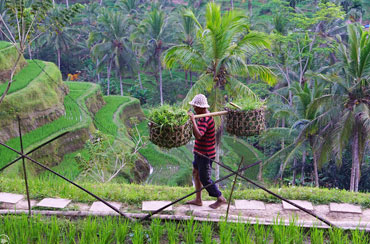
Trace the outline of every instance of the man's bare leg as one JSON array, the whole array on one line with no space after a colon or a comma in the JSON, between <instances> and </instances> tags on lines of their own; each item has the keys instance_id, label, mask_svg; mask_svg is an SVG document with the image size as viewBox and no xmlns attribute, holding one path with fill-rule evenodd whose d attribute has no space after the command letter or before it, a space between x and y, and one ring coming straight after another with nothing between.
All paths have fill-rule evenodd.
<instances>
[{"instance_id":1,"label":"man's bare leg","mask_svg":"<svg viewBox=\"0 0 370 244\"><path fill-rule=\"evenodd\" d=\"M208 206L213 209L217 209L219 207L223 204L226 204L227 202L225 198L221 195L221 196L217 198L216 202Z\"/></svg>"},{"instance_id":2,"label":"man's bare leg","mask_svg":"<svg viewBox=\"0 0 370 244\"><path fill-rule=\"evenodd\" d=\"M199 176L199 172L198 170L193 168L193 176L195 187L195 188L197 191L201 189L202 187L202 185ZM186 202L186 204L190 204L200 206L202 206L201 191L200 191L196 193L196 198L197 199Z\"/></svg>"}]
</instances>

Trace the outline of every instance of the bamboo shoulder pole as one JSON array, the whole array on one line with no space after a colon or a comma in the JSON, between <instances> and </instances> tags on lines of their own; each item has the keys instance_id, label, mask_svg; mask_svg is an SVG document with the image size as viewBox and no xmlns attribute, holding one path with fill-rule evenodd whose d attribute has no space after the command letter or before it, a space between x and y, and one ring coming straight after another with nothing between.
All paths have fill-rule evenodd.
<instances>
[{"instance_id":1,"label":"bamboo shoulder pole","mask_svg":"<svg viewBox=\"0 0 370 244\"><path fill-rule=\"evenodd\" d=\"M226 111L221 111L217 112L209 113L196 115L194 116L197 120L197 118L210 117L225 115L229 112Z\"/></svg>"}]
</instances>

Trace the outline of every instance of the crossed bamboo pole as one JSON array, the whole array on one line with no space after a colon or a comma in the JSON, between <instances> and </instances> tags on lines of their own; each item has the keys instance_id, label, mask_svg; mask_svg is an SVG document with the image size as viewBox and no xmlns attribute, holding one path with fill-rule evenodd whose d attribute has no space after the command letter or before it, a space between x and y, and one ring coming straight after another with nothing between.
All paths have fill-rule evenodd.
<instances>
[{"instance_id":1,"label":"crossed bamboo pole","mask_svg":"<svg viewBox=\"0 0 370 244\"><path fill-rule=\"evenodd\" d=\"M197 152L194 152L197 154L214 162L227 170L240 177L251 184L259 188L276 197L279 199L288 203L299 209L312 216L323 222L331 227L336 227L334 224L327 220L317 215L311 211L304 208L293 202L289 200L284 198L277 194L258 184L253 181L242 175L238 172L235 171L229 167L206 156Z\"/></svg>"},{"instance_id":2,"label":"crossed bamboo pole","mask_svg":"<svg viewBox=\"0 0 370 244\"><path fill-rule=\"evenodd\" d=\"M47 170L61 178L92 196L96 199L102 202L116 212L127 219L134 220L134 219L130 217L112 205L108 202L91 192L58 173L37 161L28 156L29 154L42 147L50 143L60 137L67 134L68 133L63 133L63 134L56 137L43 144L29 152L25 154L24 155L23 148L23 142L21 129L21 125L19 117L18 118L18 124L21 146L21 151L19 151L9 146L4 143L0 142L0 145L5 147L10 150L20 155L20 157L14 160L1 169L0 171L8 167L12 164L13 164L19 160L22 159L23 163L23 167L24 171L26 188L28 205L29 209L29 216L31 216L31 210L29 194L28 186L28 182L26 174L25 159L27 159L32 162Z\"/></svg>"},{"instance_id":3,"label":"crossed bamboo pole","mask_svg":"<svg viewBox=\"0 0 370 244\"><path fill-rule=\"evenodd\" d=\"M27 174L26 172L25 159L27 159L32 162L47 170L80 189L84 191L98 200L102 202L113 210L118 213L122 216L127 218L133 220L132 218L123 213L112 205L98 196L77 184L56 172L52 170L46 166L31 158L28 155L42 147L63 136L67 134L68 132L62 134L48 141L27 153L24 155L23 148L23 142L21 128L20 118L18 116L18 124L20 139L21 151L16 150L1 142L0 141L0 145L5 147L21 156L19 157L0 169L0 173L2 171L19 160L22 159L25 181L29 211L29 216L31 216L31 210L29 194ZM190 196L199 192L208 187L224 180L234 175L235 177L234 184L238 176L250 183L265 191L274 196L284 201L305 212L318 219L328 225L332 227L337 227L329 221L302 207L289 200L282 197L262 186L258 184L244 176L239 174L249 168L261 163L261 161L256 162L241 169L242 160L239 165L238 171L234 171L229 167L208 157L197 152L195 153L214 162L232 173L206 186L172 202L161 208L143 217L141 221L145 220L158 213L162 211L166 208ZM228 206L230 205L231 197L230 195ZM232 190L231 194L234 192Z\"/></svg>"}]
</instances>

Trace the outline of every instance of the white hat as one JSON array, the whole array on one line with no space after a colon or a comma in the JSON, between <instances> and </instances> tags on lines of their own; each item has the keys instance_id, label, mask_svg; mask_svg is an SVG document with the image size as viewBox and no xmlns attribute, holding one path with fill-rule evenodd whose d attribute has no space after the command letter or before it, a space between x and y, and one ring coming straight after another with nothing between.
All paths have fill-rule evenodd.
<instances>
[{"instance_id":1,"label":"white hat","mask_svg":"<svg viewBox=\"0 0 370 244\"><path fill-rule=\"evenodd\" d=\"M209 108L208 102L207 101L207 97L206 99L205 95L201 94L197 94L193 99L191 102L189 102L190 105L195 106L201 108Z\"/></svg>"}]
</instances>

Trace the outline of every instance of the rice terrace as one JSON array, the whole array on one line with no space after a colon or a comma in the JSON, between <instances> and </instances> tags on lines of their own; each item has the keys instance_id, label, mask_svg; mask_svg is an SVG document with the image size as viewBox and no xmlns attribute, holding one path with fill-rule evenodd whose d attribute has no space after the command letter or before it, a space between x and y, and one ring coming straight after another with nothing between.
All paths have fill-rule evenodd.
<instances>
[{"instance_id":1,"label":"rice terrace","mask_svg":"<svg viewBox=\"0 0 370 244\"><path fill-rule=\"evenodd\" d=\"M258 243L315 243L370 243L370 0L243 0L237 1L165 0L0 0L0 243L207 243Z\"/></svg>"}]
</instances>

